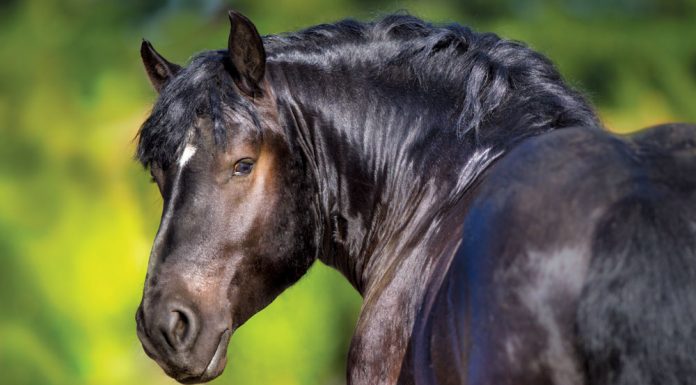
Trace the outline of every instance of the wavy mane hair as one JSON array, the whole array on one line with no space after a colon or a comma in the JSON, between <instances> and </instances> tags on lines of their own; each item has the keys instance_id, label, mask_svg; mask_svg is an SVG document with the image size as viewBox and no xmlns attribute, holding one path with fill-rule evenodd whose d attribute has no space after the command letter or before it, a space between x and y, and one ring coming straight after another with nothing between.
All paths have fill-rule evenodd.
<instances>
[{"instance_id":1,"label":"wavy mane hair","mask_svg":"<svg viewBox=\"0 0 696 385\"><path fill-rule=\"evenodd\" d=\"M205 382L223 373L230 334L302 276L317 259L341 272L364 298L347 358L349 384L397 383L645 384L695 384L696 244L696 158L694 125L662 125L635 135L619 137L604 130L588 102L566 84L548 59L521 44L454 24L438 26L401 13L367 23L347 20L288 34L261 37L249 19L231 10L228 50L200 53L184 69L163 59L146 40L141 44L141 55L151 82L161 96L140 131L137 158L150 169L163 197L162 219L153 246L141 305L137 313L138 335L147 353L171 376L183 383Z\"/></svg>"},{"instance_id":2,"label":"wavy mane hair","mask_svg":"<svg viewBox=\"0 0 696 385\"><path fill-rule=\"evenodd\" d=\"M443 133L456 129L457 138L476 147L498 148L508 146L522 138L558 128L577 126L596 127L600 125L597 116L581 94L567 86L549 59L520 43L503 39L492 33L478 33L458 24L437 26L405 14L393 14L373 22L361 22L349 19L332 24L322 24L297 32L263 37L268 66L285 66L285 79L306 92L314 92L317 100L328 90L311 86L318 72L328 72L339 78L337 87L348 87L349 82L370 82L375 89L392 90L407 87L423 90L422 94L444 106L435 108L439 129ZM225 71L224 58L226 50L202 52L165 87L149 118L140 129L137 157L145 166L155 163L167 165L177 158L188 135L187 130L198 116L205 114L213 119L215 140L223 144L227 133L226 116L232 113L243 115L260 130L259 120L249 102L238 95L230 77ZM370 119L366 112L380 114L372 97L345 89L331 94L331 106L322 109L336 109L335 105L342 103L349 107L340 110L346 122L357 119L363 122ZM423 120L409 113L410 109L402 104L403 116L391 116L389 122L381 121L382 128L399 137L398 131L416 130ZM416 104L423 101L396 97L394 102Z\"/></svg>"}]
</instances>

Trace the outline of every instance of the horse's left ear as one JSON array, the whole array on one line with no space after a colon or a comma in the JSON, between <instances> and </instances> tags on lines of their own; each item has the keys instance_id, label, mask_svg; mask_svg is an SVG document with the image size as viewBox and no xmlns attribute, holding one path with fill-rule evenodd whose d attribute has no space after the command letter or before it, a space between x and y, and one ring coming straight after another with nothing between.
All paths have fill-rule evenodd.
<instances>
[{"instance_id":1,"label":"horse's left ear","mask_svg":"<svg viewBox=\"0 0 696 385\"><path fill-rule=\"evenodd\" d=\"M229 11L229 15L231 26L228 42L228 53L230 61L232 74L238 87L244 92L252 96L260 92L260 84L263 78L265 72L266 56L261 37L253 23L243 15L235 11Z\"/></svg>"}]
</instances>

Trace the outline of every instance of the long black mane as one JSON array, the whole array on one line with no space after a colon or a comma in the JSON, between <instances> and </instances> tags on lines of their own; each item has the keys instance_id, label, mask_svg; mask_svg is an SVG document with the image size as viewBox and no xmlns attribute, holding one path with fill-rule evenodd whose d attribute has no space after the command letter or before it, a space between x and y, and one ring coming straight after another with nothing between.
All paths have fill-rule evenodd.
<instances>
[{"instance_id":1,"label":"long black mane","mask_svg":"<svg viewBox=\"0 0 696 385\"><path fill-rule=\"evenodd\" d=\"M565 85L553 65L547 58L518 42L503 39L492 33L478 33L458 24L436 26L409 15L393 14L375 22L365 23L349 19L333 24L318 25L300 32L266 37L265 43L270 61L305 63L327 67L366 68L402 80L413 79L422 87L437 93L444 87L460 96L460 113L458 126L462 134L480 128L493 120L492 113L525 106L529 114L524 120L527 126L538 127L544 126L561 127L572 125L589 126L596 125L598 121L583 98Z\"/></svg>"},{"instance_id":2,"label":"long black mane","mask_svg":"<svg viewBox=\"0 0 696 385\"><path fill-rule=\"evenodd\" d=\"M419 89L439 103L446 100L456 107L454 111L444 108L439 111L455 124L440 124L440 130L455 129L459 138L476 145L493 148L510 145L510 141L554 129L573 126L600 126L597 117L581 95L567 86L549 60L520 43L502 39L491 33L478 33L458 24L436 26L409 15L396 14L368 23L349 20L315 26L299 32L266 36L264 42L269 66L289 64L300 70L286 76L296 76L295 82L312 82L312 72L324 68L345 74L343 80L352 78L351 72L369 73L375 85L386 89L406 86ZM232 113L243 114L258 126L258 120L248 102L238 95L224 65L224 51L208 51L195 56L186 68L171 81L163 91L150 116L140 130L137 157L146 167L152 163L169 164L177 157L196 118L202 114L213 118L216 138L223 144L227 128L225 117ZM354 112L374 111L370 97L361 98L346 94L346 102ZM380 119L377 114L360 119Z\"/></svg>"}]
</instances>

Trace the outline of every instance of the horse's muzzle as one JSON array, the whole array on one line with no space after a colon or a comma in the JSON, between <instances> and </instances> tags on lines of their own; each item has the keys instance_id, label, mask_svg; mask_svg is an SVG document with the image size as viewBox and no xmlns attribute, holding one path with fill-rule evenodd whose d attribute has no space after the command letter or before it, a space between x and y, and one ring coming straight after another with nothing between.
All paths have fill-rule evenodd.
<instances>
[{"instance_id":1,"label":"horse's muzzle","mask_svg":"<svg viewBox=\"0 0 696 385\"><path fill-rule=\"evenodd\" d=\"M167 311L155 313L154 317L146 317L142 304L138 309L136 314L137 334L147 355L157 362L164 371L171 377L184 384L200 383L209 381L220 375L224 369L226 362L226 353L231 333L230 329L225 328L221 331L203 330L196 314L192 309L180 305L174 306L169 305Z\"/></svg>"}]
</instances>

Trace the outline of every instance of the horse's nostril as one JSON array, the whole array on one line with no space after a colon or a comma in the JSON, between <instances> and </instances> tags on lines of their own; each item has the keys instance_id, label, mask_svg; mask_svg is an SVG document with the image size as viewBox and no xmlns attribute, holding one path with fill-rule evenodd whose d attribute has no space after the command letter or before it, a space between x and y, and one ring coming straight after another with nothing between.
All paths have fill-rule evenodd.
<instances>
[{"instance_id":1,"label":"horse's nostril","mask_svg":"<svg viewBox=\"0 0 696 385\"><path fill-rule=\"evenodd\" d=\"M180 306L171 310L167 316L165 331L163 330L164 337L169 345L176 351L182 351L190 348L198 333L198 322L192 310Z\"/></svg>"},{"instance_id":2,"label":"horse's nostril","mask_svg":"<svg viewBox=\"0 0 696 385\"><path fill-rule=\"evenodd\" d=\"M177 310L172 313L174 314L173 321L174 322L173 333L176 336L180 339L182 339L186 332L188 328L188 322L185 315L183 313L179 313Z\"/></svg>"}]
</instances>

